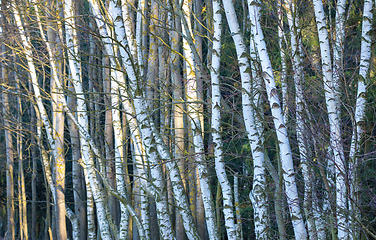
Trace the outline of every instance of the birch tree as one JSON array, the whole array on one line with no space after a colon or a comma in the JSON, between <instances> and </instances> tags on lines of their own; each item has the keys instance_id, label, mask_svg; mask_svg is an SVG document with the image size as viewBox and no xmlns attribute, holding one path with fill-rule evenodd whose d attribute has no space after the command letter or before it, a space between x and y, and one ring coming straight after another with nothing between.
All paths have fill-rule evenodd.
<instances>
[{"instance_id":1,"label":"birch tree","mask_svg":"<svg viewBox=\"0 0 376 240\"><path fill-rule=\"evenodd\" d=\"M259 16L259 7L257 6L257 2L252 1L248 1L251 23L251 31L253 35L258 54L261 62L262 72L262 77L263 77L273 118L274 125L279 143L279 147L283 171L284 171L283 176L285 185L285 189L291 217L296 238L301 239L307 239L307 234L300 208L298 195L292 159L292 154L288 137L285 121L283 117L282 111L275 84L274 76L267 51L261 26Z\"/></svg>"},{"instance_id":2,"label":"birch tree","mask_svg":"<svg viewBox=\"0 0 376 240\"><path fill-rule=\"evenodd\" d=\"M221 97L219 75L221 43L221 30L222 20L219 1L213 1L214 23L213 50L211 76L212 84L212 131L214 147L215 167L218 180L220 184L223 196L223 209L228 239L236 239L237 235L236 232L232 190L227 176L223 159L222 141L220 133L221 117L221 106L220 95Z\"/></svg>"},{"instance_id":3,"label":"birch tree","mask_svg":"<svg viewBox=\"0 0 376 240\"><path fill-rule=\"evenodd\" d=\"M349 196L349 205L351 225L349 239L355 239L359 238L359 231L356 223L357 219L360 219L359 212L357 205L359 203L358 186L359 183L358 178L358 174L356 170L358 163L356 155L360 148L359 148L365 131L364 128L365 115L366 101L365 97L366 95L369 76L369 71L371 55L371 29L373 17L373 13L372 10L375 2L366 0L364 3L362 27L362 35L360 59L359 72L360 77L358 81L355 110L355 119L354 123L349 156L350 160L348 169L350 189Z\"/></svg>"},{"instance_id":4,"label":"birch tree","mask_svg":"<svg viewBox=\"0 0 376 240\"><path fill-rule=\"evenodd\" d=\"M7 186L6 197L7 201L6 205L7 213L7 228L6 237L9 239L15 239L15 218L14 195L14 160L13 137L11 132L10 119L10 111L9 104L10 106L9 98L8 94L2 88L2 110L4 118L5 133L6 155L6 170L7 168L6 175L6 182ZM2 79L8 79L8 76L4 60L1 65L2 67ZM2 53L6 53L6 48L4 44L2 44ZM3 29L1 29L1 34L3 34Z\"/></svg>"},{"instance_id":5,"label":"birch tree","mask_svg":"<svg viewBox=\"0 0 376 240\"><path fill-rule=\"evenodd\" d=\"M323 8L322 1L313 1L315 12L316 23L317 25L321 56L323 77L326 103L328 114L330 130L331 147L334 159L329 161L334 161L336 182L336 196L338 235L338 238L343 239L347 238L348 234L347 232L345 212L346 207L345 192L345 162L341 137L339 118L336 103L336 98L333 84L332 66L328 34L326 27L326 22Z\"/></svg>"},{"instance_id":6,"label":"birch tree","mask_svg":"<svg viewBox=\"0 0 376 240\"><path fill-rule=\"evenodd\" d=\"M253 188L249 195L255 211L255 227L256 237L259 239L268 239L268 230L267 232L268 221L265 196L262 189L264 188L265 180L265 174L263 165L264 157L263 149L261 143L261 139L257 130L254 117L255 117L254 110L252 105L253 101L250 95L252 94L250 67L248 60L246 56L247 54L243 39L241 35L239 25L236 19L236 16L233 4L229 1L223 1L226 15L236 48L236 50L242 81L242 94L243 116L246 128L247 136L251 146L252 152L254 172Z\"/></svg>"}]
</instances>

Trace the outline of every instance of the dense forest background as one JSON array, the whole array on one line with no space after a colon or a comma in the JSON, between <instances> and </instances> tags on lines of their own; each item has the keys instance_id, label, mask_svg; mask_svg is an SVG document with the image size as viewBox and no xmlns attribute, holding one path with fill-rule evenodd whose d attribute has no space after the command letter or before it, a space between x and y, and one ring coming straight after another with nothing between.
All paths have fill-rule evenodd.
<instances>
[{"instance_id":1,"label":"dense forest background","mask_svg":"<svg viewBox=\"0 0 376 240\"><path fill-rule=\"evenodd\" d=\"M0 239L282 239L376 239L376 77L374 0L247 0L2 0L0 12L0 95Z\"/></svg>"}]
</instances>

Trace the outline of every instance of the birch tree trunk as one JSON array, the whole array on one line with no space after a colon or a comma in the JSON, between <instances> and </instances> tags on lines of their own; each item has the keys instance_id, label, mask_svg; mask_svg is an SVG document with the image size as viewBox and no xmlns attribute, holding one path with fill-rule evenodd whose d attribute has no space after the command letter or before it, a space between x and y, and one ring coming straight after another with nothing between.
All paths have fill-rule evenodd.
<instances>
[{"instance_id":1,"label":"birch tree trunk","mask_svg":"<svg viewBox=\"0 0 376 240\"><path fill-rule=\"evenodd\" d=\"M10 118L10 106L8 94L2 89L2 100L3 110L2 108L5 130L5 135L6 157L6 185L7 187L6 192L7 200L6 204L7 214L7 226L6 239L15 239L15 221L14 198L14 159L13 138L11 133ZM2 79L8 79L8 74L6 68L3 63L1 64L2 70ZM5 54L6 50L5 43L2 46L2 53Z\"/></svg>"},{"instance_id":2,"label":"birch tree trunk","mask_svg":"<svg viewBox=\"0 0 376 240\"><path fill-rule=\"evenodd\" d=\"M120 112L116 106L120 103L120 99L119 94L116 87L112 87L115 83L111 84L111 95L112 105L111 103L112 109L113 125L115 144L115 158L116 180L116 184L118 192L122 195L126 196L125 182L123 168L123 164L122 164L124 160L122 138L123 140L121 121L120 116ZM125 204L121 202L120 205L120 209L121 213L120 216L119 239L128 239L128 232L129 214L127 208ZM116 74L112 71L114 76ZM142 236L144 234L139 234Z\"/></svg>"},{"instance_id":3,"label":"birch tree trunk","mask_svg":"<svg viewBox=\"0 0 376 240\"><path fill-rule=\"evenodd\" d=\"M55 82L54 84L54 79L51 79L52 90L51 88L52 96L53 122L53 138L55 142L55 151L54 156L56 157L54 160L54 179L56 183L56 198L57 206L55 206L56 220L58 239L62 240L67 239L65 212L65 168L64 145L64 115L63 111L62 102L60 98L63 93L63 89L58 89ZM60 65L61 60L53 59L56 63L56 67ZM56 77L61 78L61 75ZM61 72L61 65L59 68ZM56 56L57 52L53 55Z\"/></svg>"},{"instance_id":4,"label":"birch tree trunk","mask_svg":"<svg viewBox=\"0 0 376 240\"><path fill-rule=\"evenodd\" d=\"M285 121L287 121L289 112L288 100L287 81L286 60L284 44L285 36L283 29L283 25L284 21L283 20L284 16L283 12L284 6L284 1L279 1L278 4L278 17L279 19L278 26L279 48L281 60L281 69L280 73L281 77L282 99L282 105L284 117Z\"/></svg>"},{"instance_id":5,"label":"birch tree trunk","mask_svg":"<svg viewBox=\"0 0 376 240\"><path fill-rule=\"evenodd\" d=\"M37 174L37 154L36 150L37 146L37 142L34 134L29 134L31 135L30 137L31 141L30 143L32 147L31 151L32 163L31 190L32 190L31 217L31 239L35 240L36 239L37 239L37 206ZM31 122L35 123L36 122L35 111L34 112L32 105L34 103L30 103L29 113ZM36 132L36 126L32 125L30 129L32 133Z\"/></svg>"},{"instance_id":6,"label":"birch tree trunk","mask_svg":"<svg viewBox=\"0 0 376 240\"><path fill-rule=\"evenodd\" d=\"M250 0L248 2L251 21L251 31L253 35L258 54L261 62L262 72L262 76L264 79L269 102L273 118L274 125L279 143L280 154L282 163L284 183L285 183L285 189L294 231L296 239L307 239L307 235L301 211L294 172L294 168L292 158L292 154L286 128L285 122L283 115L282 110L275 85L274 75L268 54L260 22L258 2Z\"/></svg>"},{"instance_id":7,"label":"birch tree trunk","mask_svg":"<svg viewBox=\"0 0 376 240\"><path fill-rule=\"evenodd\" d=\"M241 216L239 202L239 179L237 175L234 175L234 202L236 214L236 227L237 239L243 239L243 234Z\"/></svg>"},{"instance_id":8,"label":"birch tree trunk","mask_svg":"<svg viewBox=\"0 0 376 240\"><path fill-rule=\"evenodd\" d=\"M373 15L372 10L374 6L374 1L370 0L365 0L364 3L362 27L361 56L360 56L359 73L360 77L358 81L355 110L355 121L353 127L353 132L352 136L349 156L348 179L350 185L349 202L348 204L350 212L350 234L349 239L359 239L360 236L358 224L356 222L361 219L360 212L358 208L359 202L359 196L358 194L360 182L358 178L357 168L359 161L356 155L360 148L363 135L365 131L364 127L366 107L366 96L369 76L371 55L371 45L372 41L371 34Z\"/></svg>"},{"instance_id":9,"label":"birch tree trunk","mask_svg":"<svg viewBox=\"0 0 376 240\"><path fill-rule=\"evenodd\" d=\"M213 3L214 21L213 48L212 63L211 76L212 84L211 82L212 92L212 120L211 124L214 148L215 168L217 177L221 187L223 198L223 210L225 221L225 225L228 239L236 239L237 237L235 225L234 207L233 205L232 190L227 177L223 156L221 130L221 97L219 73L220 69L220 61L222 20L220 2L215 0Z\"/></svg>"},{"instance_id":10,"label":"birch tree trunk","mask_svg":"<svg viewBox=\"0 0 376 240\"><path fill-rule=\"evenodd\" d=\"M253 97L254 123L259 137L258 144L263 153L264 158L262 166L259 161L254 162L254 168L258 168L259 170L254 172L254 179L259 179L261 184L267 184L265 176L267 168L270 174L273 179L276 186L275 193L275 204L277 222L281 240L286 236L286 232L284 220L284 216L286 215L286 211L281 210L285 207L284 199L282 194L283 184L282 174L280 168L280 160L277 161L278 166L279 176L271 162L267 153L264 148L263 143L265 143L264 130L263 122L265 121L264 117L262 114L264 111L262 94L263 84L259 66L256 65L259 60L256 47L253 36L251 34L250 45L250 54L251 60L250 64L253 81L251 85L247 84L244 84L246 92ZM267 207L265 203L268 199L264 190L262 198L263 208L262 212L267 215ZM270 222L269 216L265 215L269 218L265 220L266 225ZM249 105L247 109L251 106L247 99L245 105ZM258 176L261 172L263 177ZM261 189L266 189L264 185Z\"/></svg>"},{"instance_id":11,"label":"birch tree trunk","mask_svg":"<svg viewBox=\"0 0 376 240\"><path fill-rule=\"evenodd\" d=\"M341 0L336 3L335 29L335 37L333 49L333 86L336 98L337 114L340 115L340 104L341 94L340 90L341 86L341 79L344 75L344 50L345 46L344 44L345 36L346 6L346 0Z\"/></svg>"},{"instance_id":12,"label":"birch tree trunk","mask_svg":"<svg viewBox=\"0 0 376 240\"><path fill-rule=\"evenodd\" d=\"M234 7L232 1L224 0L224 7L227 19L236 49L237 57L239 65L242 83L242 100L243 114L247 135L252 151L254 173L253 188L249 195L254 209L255 228L256 238L259 239L268 239L268 220L266 200L264 191L265 187L265 170L263 166L264 158L263 148L259 134L256 127L252 96L253 91L252 90L250 70L250 66L248 61L246 48L241 34ZM212 60L214 65L214 57ZM214 42L213 44L213 50L214 48Z\"/></svg>"},{"instance_id":13,"label":"birch tree trunk","mask_svg":"<svg viewBox=\"0 0 376 240\"><path fill-rule=\"evenodd\" d=\"M304 194L303 207L306 217L309 239L317 239L317 233L313 214L312 201L312 175L309 163L309 148L306 137L307 135L306 124L304 120L305 118L303 114L306 107L304 94L303 91L303 69L302 62L300 57L301 55L299 31L299 20L296 14L296 9L295 2L291 0L287 1L286 13L288 22L290 29L291 55L294 81L295 87L296 125L296 130L300 160L302 168L302 172L304 180Z\"/></svg>"},{"instance_id":14,"label":"birch tree trunk","mask_svg":"<svg viewBox=\"0 0 376 240\"><path fill-rule=\"evenodd\" d=\"M338 231L338 239L348 239L348 231L346 217L346 199L345 162L340 129L340 123L338 114L338 110L336 102L336 97L335 86L333 80L332 66L328 35L322 1L320 0L314 0L313 2L320 46L323 80L324 82L325 98L329 121L330 131L330 148L333 152L334 159L328 161L333 161L333 165L335 166L335 172L336 202L337 210L336 208Z\"/></svg>"}]
</instances>

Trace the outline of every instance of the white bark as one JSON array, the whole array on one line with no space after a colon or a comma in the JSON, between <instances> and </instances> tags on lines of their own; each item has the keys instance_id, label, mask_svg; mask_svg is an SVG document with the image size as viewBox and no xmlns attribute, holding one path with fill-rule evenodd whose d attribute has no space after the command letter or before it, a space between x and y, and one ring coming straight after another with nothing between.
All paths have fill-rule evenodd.
<instances>
[{"instance_id":1,"label":"white bark","mask_svg":"<svg viewBox=\"0 0 376 240\"><path fill-rule=\"evenodd\" d=\"M17 106L18 104L17 111L18 109L17 118L17 133L18 131L17 138L18 166L18 181L19 203L19 216L20 230L19 234L21 240L25 239L26 240L28 239L27 215L27 206L26 195L25 182L23 162L23 138L22 134L23 130L22 123L23 123L22 119L23 111L22 104L22 100L19 95L17 98ZM17 72L15 72L16 86L17 89L21 89L20 80ZM9 107L9 104L5 103L3 105ZM4 116L6 116L10 113L6 114L4 110ZM5 75L3 79L6 79ZM0 32L1 34L1 29Z\"/></svg>"},{"instance_id":2,"label":"white bark","mask_svg":"<svg viewBox=\"0 0 376 240\"><path fill-rule=\"evenodd\" d=\"M283 0L278 2L278 17L279 19L278 28L279 48L281 60L281 69L280 74L282 93L282 103L284 118L287 122L289 110L288 101L287 80L286 62L285 49L283 46L283 43L285 39L285 35L283 29L283 8L284 2Z\"/></svg>"},{"instance_id":3,"label":"white bark","mask_svg":"<svg viewBox=\"0 0 376 240\"><path fill-rule=\"evenodd\" d=\"M252 152L254 172L253 188L249 195L253 205L254 212L256 239L268 239L268 218L266 198L264 193L265 185L265 179L264 156L261 138L257 129L257 125L255 121L255 116L252 98L252 81L250 73L250 65L248 61L246 48L241 34L234 7L232 1L224 0L223 2L228 24L235 44L242 82L242 98L243 114L247 135L251 146Z\"/></svg>"},{"instance_id":4,"label":"white bark","mask_svg":"<svg viewBox=\"0 0 376 240\"><path fill-rule=\"evenodd\" d=\"M73 195L74 193L75 213L78 219L79 229L76 238L82 240L87 240L87 222L85 204L83 197L86 193L83 186L84 181L83 177L82 168L79 163L79 159L81 158L81 151L79 143L79 134L78 130L76 126L72 121L73 120L68 119L68 123L70 139L71 146L70 147L72 151L72 181L74 190ZM70 110L73 111L76 109L76 104L75 100L72 96L68 96L68 105ZM71 84L67 87L70 91L74 92L73 86Z\"/></svg>"},{"instance_id":5,"label":"white bark","mask_svg":"<svg viewBox=\"0 0 376 240\"><path fill-rule=\"evenodd\" d=\"M336 98L337 114L340 115L340 97L341 77L343 77L344 71L343 64L344 50L345 30L346 10L345 12L346 6L346 0L340 0L336 2L335 30L335 36L333 50L333 83L334 93Z\"/></svg>"},{"instance_id":6,"label":"white bark","mask_svg":"<svg viewBox=\"0 0 376 240\"><path fill-rule=\"evenodd\" d=\"M87 169L85 166L85 164L81 162L83 168L84 176L86 184L86 192L87 204L86 202L87 208L87 227L88 231L87 238L89 240L97 240L97 235L96 228L95 223L96 225L95 216L95 212L94 205L95 207L93 193L90 185L90 181L88 176Z\"/></svg>"},{"instance_id":7,"label":"white bark","mask_svg":"<svg viewBox=\"0 0 376 240\"><path fill-rule=\"evenodd\" d=\"M312 181L313 181L310 167L308 163L309 145L308 147L306 136L307 131L305 126L304 108L307 107L305 103L303 91L303 70L301 58L300 40L298 36L299 32L299 19L293 15L296 11L295 2L291 0L287 1L286 13L290 30L291 54L293 72L293 76L295 87L296 122L296 130L298 145L300 159L304 181L304 195L303 206L306 217L309 239L317 239L317 235L315 223L313 218L312 199Z\"/></svg>"},{"instance_id":8,"label":"white bark","mask_svg":"<svg viewBox=\"0 0 376 240\"><path fill-rule=\"evenodd\" d=\"M366 88L368 84L370 62L371 58L371 42L372 44L371 34L373 15L372 8L373 10L374 1L370 0L365 0L364 3L362 27L362 35L361 48L359 72L360 77L358 81L358 86L356 98L355 113L353 131L350 149L349 158L350 159L349 166L348 180L350 185L349 202L349 206L351 217L351 221L352 225L350 229L351 232L350 239L359 239L359 234L354 217L358 217L360 219L357 207L358 203L358 190L357 186L358 182L357 171L356 169L358 164L356 153L359 151L359 147L365 130L364 127L366 103Z\"/></svg>"},{"instance_id":9,"label":"white bark","mask_svg":"<svg viewBox=\"0 0 376 240\"><path fill-rule=\"evenodd\" d=\"M241 218L239 202L239 180L237 175L234 175L234 202L236 214L236 223L237 239L243 239L242 223Z\"/></svg>"},{"instance_id":10,"label":"white bark","mask_svg":"<svg viewBox=\"0 0 376 240\"><path fill-rule=\"evenodd\" d=\"M132 29L133 29L132 24L132 18L131 16L132 12L129 5L127 0L122 0L121 3L121 10L123 22L124 30L126 34L128 45L129 43L129 49L131 52L130 56L128 60L133 61L138 64L138 59L137 52L138 54L136 40L135 35L136 37L136 35ZM138 6L142 9L144 8L145 3L140 3L142 4ZM111 2L117 2L112 0L111 0ZM137 16L139 13L139 11L137 11ZM120 20L121 18L117 19L115 20ZM141 34L138 31L137 34ZM126 57L125 55L122 57Z\"/></svg>"},{"instance_id":11,"label":"white bark","mask_svg":"<svg viewBox=\"0 0 376 240\"><path fill-rule=\"evenodd\" d=\"M321 56L324 85L326 104L329 119L330 133L330 149L333 151L334 159L328 161L333 161L333 165L335 166L336 191L336 195L338 235L338 239L347 239L348 235L347 223L345 214L346 210L346 200L345 161L340 130L340 124L336 102L336 94L333 83L332 69L328 35L322 1L320 0L313 0L314 7L319 39Z\"/></svg>"},{"instance_id":12,"label":"white bark","mask_svg":"<svg viewBox=\"0 0 376 240\"><path fill-rule=\"evenodd\" d=\"M223 157L221 129L221 102L220 79L219 73L220 71L220 62L221 42L222 18L220 4L219 0L213 0L213 17L214 23L213 46L211 76L212 98L212 120L211 125L214 148L215 168L217 177L221 187L223 200L223 210L225 221L225 225L228 239L236 239L237 237L235 223L234 209L232 195L232 191L226 172Z\"/></svg>"},{"instance_id":13,"label":"white bark","mask_svg":"<svg viewBox=\"0 0 376 240\"><path fill-rule=\"evenodd\" d=\"M275 127L278 139L283 172L283 176L285 185L285 189L294 231L296 239L307 239L307 234L302 216L294 173L294 168L292 158L292 154L288 137L286 126L276 88L274 76L267 50L260 22L259 9L257 2L250 0L248 2L251 21L251 31L254 37L255 43L260 60L262 69L262 73L264 80Z\"/></svg>"}]
</instances>

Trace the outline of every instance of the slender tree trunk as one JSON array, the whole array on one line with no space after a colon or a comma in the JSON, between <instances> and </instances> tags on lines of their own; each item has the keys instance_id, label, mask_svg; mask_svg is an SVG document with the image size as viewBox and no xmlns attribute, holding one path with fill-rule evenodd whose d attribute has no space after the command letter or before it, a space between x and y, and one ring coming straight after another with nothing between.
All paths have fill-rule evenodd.
<instances>
[{"instance_id":1,"label":"slender tree trunk","mask_svg":"<svg viewBox=\"0 0 376 240\"><path fill-rule=\"evenodd\" d=\"M357 223L358 219L361 219L359 207L359 186L360 182L358 178L357 167L359 163L356 154L360 149L363 135L365 131L365 127L364 124L366 120L365 118L366 108L366 95L369 76L371 55L371 46L372 40L371 32L372 26L374 1L369 0L365 0L363 12L362 33L361 50L359 72L360 77L358 81L358 86L356 98L355 113L355 119L350 149L349 158L350 159L348 173L348 180L350 185L349 202L348 202L350 213L350 234L349 239L359 239L360 235L359 228Z\"/></svg>"},{"instance_id":2,"label":"slender tree trunk","mask_svg":"<svg viewBox=\"0 0 376 240\"><path fill-rule=\"evenodd\" d=\"M302 168L302 172L304 179L304 194L303 207L306 217L309 239L317 239L317 233L315 223L313 216L312 199L312 188L313 182L309 160L309 148L306 137L307 135L307 131L305 125L304 109L306 106L303 91L303 85L302 81L303 77L303 68L300 56L301 56L299 29L299 20L296 14L296 9L295 2L291 0L287 1L286 12L288 22L290 29L291 55L294 81L295 85L295 94L296 116L296 131L301 164Z\"/></svg>"},{"instance_id":3,"label":"slender tree trunk","mask_svg":"<svg viewBox=\"0 0 376 240\"><path fill-rule=\"evenodd\" d=\"M32 176L31 180L32 188L32 194L31 213L32 217L31 224L31 239L33 240L37 240L37 187L37 154L36 150L37 146L37 142L35 138L34 134L30 134L31 143L31 147L32 169ZM29 112L32 124L36 122L35 113L32 107L32 103L30 103L30 108ZM35 125L31 125L31 131L32 133L36 132L36 128Z\"/></svg>"},{"instance_id":4,"label":"slender tree trunk","mask_svg":"<svg viewBox=\"0 0 376 240\"><path fill-rule=\"evenodd\" d=\"M113 98L111 90L111 72L114 70L110 70L109 58L104 56L103 60L103 64L105 67L103 73L103 86L105 95L104 98L104 103L106 108L105 115L105 129L104 134L105 144L106 160L105 173L108 180L111 186L111 187L115 188L116 184L115 167L115 157L114 140L113 117L113 110L114 105L112 105L112 98ZM109 194L108 199L108 203L110 212L113 218L116 219L117 213L117 206L115 197Z\"/></svg>"},{"instance_id":5,"label":"slender tree trunk","mask_svg":"<svg viewBox=\"0 0 376 240\"><path fill-rule=\"evenodd\" d=\"M13 138L11 132L11 127L10 123L11 119L10 112L10 106L8 94L4 91L2 91L2 101L3 109L2 109L4 121L6 153L6 183L7 189L6 187L7 203L6 202L7 210L7 230L5 239L9 239L10 240L15 239L15 220L14 197L14 161ZM3 62L2 65L2 79L8 79L8 74ZM1 48L4 55L6 50L4 43Z\"/></svg>"},{"instance_id":6,"label":"slender tree trunk","mask_svg":"<svg viewBox=\"0 0 376 240\"><path fill-rule=\"evenodd\" d=\"M336 205L337 207L336 211L338 234L338 239L348 239L348 230L346 218L346 195L345 166L345 162L340 129L340 123L338 113L338 107L336 101L336 96L335 85L333 81L331 56L330 52L328 34L326 27L326 23L322 0L314 0L313 2L315 11L315 15L318 32L320 47L322 65L322 69L324 85L326 105L328 114L330 130L330 148L333 152L334 159L329 160L335 168Z\"/></svg>"},{"instance_id":7,"label":"slender tree trunk","mask_svg":"<svg viewBox=\"0 0 376 240\"><path fill-rule=\"evenodd\" d=\"M341 0L336 3L335 29L335 34L333 50L333 86L335 94L336 100L335 98L337 109L337 114L340 115L340 111L341 87L341 79L344 75L344 46L345 36L346 6L346 0Z\"/></svg>"},{"instance_id":8,"label":"slender tree trunk","mask_svg":"<svg viewBox=\"0 0 376 240\"><path fill-rule=\"evenodd\" d=\"M284 29L283 31L284 16L283 12L284 6L284 1L278 1L278 20L279 18L278 27L279 49L281 60L281 69L280 73L281 77L282 95L282 103L284 118L286 122L288 119L289 108L288 104L289 100L288 98L287 81L287 76L285 50L284 46L285 38Z\"/></svg>"},{"instance_id":9,"label":"slender tree trunk","mask_svg":"<svg viewBox=\"0 0 376 240\"><path fill-rule=\"evenodd\" d=\"M57 206L55 206L57 231L58 233L58 239L62 240L67 239L65 212L65 168L64 145L64 115L63 110L62 103L58 95L61 95L63 90L57 88L55 84L53 84L53 88L51 89L53 102L52 104L53 108L53 136L55 143L55 152L54 156L56 156L55 160L54 169L54 179L56 183L56 197Z\"/></svg>"},{"instance_id":10,"label":"slender tree trunk","mask_svg":"<svg viewBox=\"0 0 376 240\"><path fill-rule=\"evenodd\" d=\"M239 177L236 175L234 175L234 201L236 217L236 229L237 239L243 239L243 234L241 216L240 210L239 193Z\"/></svg>"},{"instance_id":11,"label":"slender tree trunk","mask_svg":"<svg viewBox=\"0 0 376 240\"><path fill-rule=\"evenodd\" d=\"M247 58L245 46L240 31L239 25L237 21L233 3L230 1L224 0L224 7L226 16L233 38L235 44L242 82L242 97L243 115L248 138L251 146L254 166L254 172L253 189L249 194L254 210L255 218L255 230L257 239L268 239L268 234L267 227L268 220L265 195L263 191L265 184L265 171L263 166L264 156L261 140L258 131L256 127L255 118L251 95L253 93L252 90L250 71L250 66ZM214 65L214 58L213 60L212 59Z\"/></svg>"},{"instance_id":12,"label":"slender tree trunk","mask_svg":"<svg viewBox=\"0 0 376 240\"><path fill-rule=\"evenodd\" d=\"M116 184L118 192L122 195L126 197L126 191L125 187L126 185L124 177L123 166L124 157L123 154L123 146L122 141L123 137L122 132L122 128L120 116L120 111L114 107L120 104L120 98L117 87L115 87L116 83L111 83L111 98L112 102L111 106L113 106L112 111L113 125L115 149L115 158L116 180ZM128 239L128 232L129 214L126 206L124 203L120 203L120 220L119 235L119 239ZM115 72L112 73L115 75ZM117 76L113 76L114 78Z\"/></svg>"},{"instance_id":13,"label":"slender tree trunk","mask_svg":"<svg viewBox=\"0 0 376 240\"><path fill-rule=\"evenodd\" d=\"M233 205L232 190L228 180L223 159L222 141L221 132L221 96L219 75L220 67L220 62L222 19L221 10L219 1L213 1L214 23L213 50L211 76L212 84L212 122L211 124L214 148L215 168L217 177L221 187L223 200L223 210L225 221L225 225L228 239L236 239L237 237L235 225L234 207Z\"/></svg>"},{"instance_id":14,"label":"slender tree trunk","mask_svg":"<svg viewBox=\"0 0 376 240\"><path fill-rule=\"evenodd\" d=\"M275 127L279 144L280 153L284 174L283 174L287 198L288 203L296 240L297 239L307 239L307 231L306 231L299 203L299 198L294 174L294 168L292 158L292 154L282 110L275 85L274 76L267 50L260 22L259 9L256 2L249 0L248 2L251 21L251 28L255 41L256 48L261 62L262 71L270 106L273 118L274 126Z\"/></svg>"},{"instance_id":15,"label":"slender tree trunk","mask_svg":"<svg viewBox=\"0 0 376 240\"><path fill-rule=\"evenodd\" d=\"M23 113L22 102L21 97L17 97L18 106L17 129L17 137L18 159L18 180L19 202L19 206L20 212L19 210L20 232L20 239L24 240L28 240L28 234L27 211L27 205L26 196L24 171L23 162L23 138L22 117ZM16 85L17 89L21 90L20 80L17 73L15 73Z\"/></svg>"},{"instance_id":16,"label":"slender tree trunk","mask_svg":"<svg viewBox=\"0 0 376 240\"><path fill-rule=\"evenodd\" d=\"M72 179L74 191L75 213L78 219L79 227L78 238L81 240L87 239L87 227L86 208L84 200L86 193L83 186L84 182L82 168L79 162L81 157L80 150L81 150L79 140L79 134L78 130L76 126L71 119L68 119L68 124L70 135L70 139L72 155ZM76 108L76 102L74 98L69 95L67 100L69 108L73 113ZM74 92L73 86L69 83L69 91Z\"/></svg>"},{"instance_id":17,"label":"slender tree trunk","mask_svg":"<svg viewBox=\"0 0 376 240\"><path fill-rule=\"evenodd\" d=\"M255 208L255 220L262 219L259 221L255 221L256 232L261 239L269 236L269 232L266 231L269 219L266 201L267 201L265 190L257 192L255 188L266 189L266 171L264 166L266 161L270 161L266 152L263 148L262 143L265 141L264 138L263 118L261 113L264 112L262 105L261 90L262 92L262 79L255 63L260 59L257 56L255 43L253 37L250 38L250 54L252 62L250 64L253 80L253 84L249 78L251 76L246 75L246 69L243 73L245 79L243 82L244 90L242 94L242 99L244 111L243 114L246 124L246 129L248 128L248 139L255 142L259 146L253 145L257 148L264 152L262 156L255 154L256 160L253 162L254 166L254 184L253 188L255 191L250 192L250 199L259 199L251 204L259 204L254 206ZM258 134L258 136L250 136L249 133L253 132L252 125L254 124ZM247 65L246 59L244 57L244 49L243 52L239 58ZM277 200L275 204L283 206L282 196L280 201ZM278 228L282 230L285 228L279 224ZM253 98L253 106L250 98ZM251 118L253 118L254 123L253 124ZM278 184L279 180L275 183ZM237 48L243 48L242 46ZM251 113L254 116L250 116ZM276 213L276 214L278 218L278 213ZM261 158L263 155L264 159Z\"/></svg>"},{"instance_id":18,"label":"slender tree trunk","mask_svg":"<svg viewBox=\"0 0 376 240\"><path fill-rule=\"evenodd\" d=\"M183 51L186 61L186 72L187 76L186 85L186 98L188 102L192 102L187 105L188 113L188 117L190 118L193 135L194 154L194 159L197 164L199 178L205 212L207 227L209 234L209 238L214 239L218 239L217 228L215 218L215 212L213 206L213 202L210 187L209 180L207 176L207 166L205 162L205 155L203 139L200 118L201 120L201 115L199 106L196 102L198 101L197 84L197 79L195 73L192 48L190 46L187 39L183 38ZM187 38L191 39L192 33L192 28L189 21L191 14L189 0L183 0L183 5L182 32L190 36Z\"/></svg>"}]
</instances>

